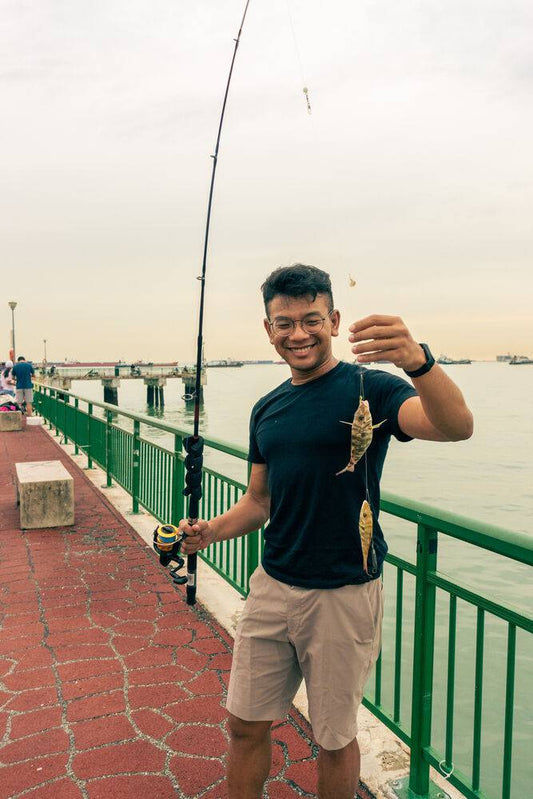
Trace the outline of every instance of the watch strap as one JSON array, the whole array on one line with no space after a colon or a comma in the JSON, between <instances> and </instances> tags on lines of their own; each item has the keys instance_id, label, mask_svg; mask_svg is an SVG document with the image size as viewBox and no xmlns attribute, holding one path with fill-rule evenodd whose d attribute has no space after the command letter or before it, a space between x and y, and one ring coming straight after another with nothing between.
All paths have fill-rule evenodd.
<instances>
[{"instance_id":1,"label":"watch strap","mask_svg":"<svg viewBox=\"0 0 533 799\"><path fill-rule=\"evenodd\" d=\"M426 362L422 366L415 370L411 371L404 370L406 374L410 377L418 377L423 375L430 371L435 364L435 360L430 350L428 345L425 343L419 343L424 352L426 358Z\"/></svg>"}]
</instances>

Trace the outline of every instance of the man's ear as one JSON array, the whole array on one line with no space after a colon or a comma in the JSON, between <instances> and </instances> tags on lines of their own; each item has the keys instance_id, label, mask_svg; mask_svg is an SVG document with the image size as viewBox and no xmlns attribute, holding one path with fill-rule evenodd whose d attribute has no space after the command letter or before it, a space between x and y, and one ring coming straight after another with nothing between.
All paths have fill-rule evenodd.
<instances>
[{"instance_id":1,"label":"man's ear","mask_svg":"<svg viewBox=\"0 0 533 799\"><path fill-rule=\"evenodd\" d=\"M334 310L331 314L330 318L331 320L331 333L332 337L337 337L339 334L340 322L341 316L340 318L340 313L338 310Z\"/></svg>"},{"instance_id":2,"label":"man's ear","mask_svg":"<svg viewBox=\"0 0 533 799\"><path fill-rule=\"evenodd\" d=\"M269 338L270 343L273 344L274 340L274 339L270 325L269 320L265 318L263 321L264 327L266 331Z\"/></svg>"}]
</instances>

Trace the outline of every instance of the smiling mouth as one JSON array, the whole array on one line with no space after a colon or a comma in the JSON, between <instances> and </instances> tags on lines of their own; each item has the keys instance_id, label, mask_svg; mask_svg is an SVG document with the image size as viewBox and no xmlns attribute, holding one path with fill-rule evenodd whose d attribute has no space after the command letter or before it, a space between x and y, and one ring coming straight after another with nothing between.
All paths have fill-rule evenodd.
<instances>
[{"instance_id":1,"label":"smiling mouth","mask_svg":"<svg viewBox=\"0 0 533 799\"><path fill-rule=\"evenodd\" d=\"M286 348L288 349L292 352L297 353L305 353L311 350L315 345L316 344L310 344L312 345L307 345L303 347L290 347Z\"/></svg>"}]
</instances>

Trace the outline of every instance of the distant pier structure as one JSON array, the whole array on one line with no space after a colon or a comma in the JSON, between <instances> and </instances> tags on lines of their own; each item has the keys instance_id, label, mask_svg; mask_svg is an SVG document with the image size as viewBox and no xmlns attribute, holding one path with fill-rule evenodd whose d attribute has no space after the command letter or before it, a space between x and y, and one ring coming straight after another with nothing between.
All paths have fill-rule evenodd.
<instances>
[{"instance_id":1,"label":"distant pier structure","mask_svg":"<svg viewBox=\"0 0 533 799\"><path fill-rule=\"evenodd\" d=\"M165 404L164 390L168 379L181 379L184 387L183 398L186 403L194 401L196 385L196 368L192 366L179 366L177 362L169 363L144 363L126 364L122 362L92 363L47 363L36 367L36 376L37 380L60 390L70 391L72 380L101 380L104 402L118 405L118 390L122 380L143 380L146 387L146 401L150 407L162 408ZM201 401L203 401L203 387L206 383L206 370L202 367L201 376Z\"/></svg>"}]
</instances>

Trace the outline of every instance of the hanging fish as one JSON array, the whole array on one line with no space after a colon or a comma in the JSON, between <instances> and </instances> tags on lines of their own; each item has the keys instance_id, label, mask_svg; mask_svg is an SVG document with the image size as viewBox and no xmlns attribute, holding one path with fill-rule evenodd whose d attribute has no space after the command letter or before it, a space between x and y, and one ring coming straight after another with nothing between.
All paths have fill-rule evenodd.
<instances>
[{"instance_id":1,"label":"hanging fish","mask_svg":"<svg viewBox=\"0 0 533 799\"><path fill-rule=\"evenodd\" d=\"M350 459L346 467L337 473L337 476L347 471L352 473L356 465L368 448L372 440L373 430L381 426L386 420L374 425L373 424L368 401L361 397L359 404L355 412L353 422L341 422L351 426L351 448Z\"/></svg>"},{"instance_id":2,"label":"hanging fish","mask_svg":"<svg viewBox=\"0 0 533 799\"><path fill-rule=\"evenodd\" d=\"M362 502L359 519L359 531L361 542L364 571L368 574L368 557L373 535L373 519L371 507L366 499Z\"/></svg>"},{"instance_id":3,"label":"hanging fish","mask_svg":"<svg viewBox=\"0 0 533 799\"><path fill-rule=\"evenodd\" d=\"M353 279L351 275L349 275L349 287L353 287L356 285L356 281Z\"/></svg>"}]
</instances>

